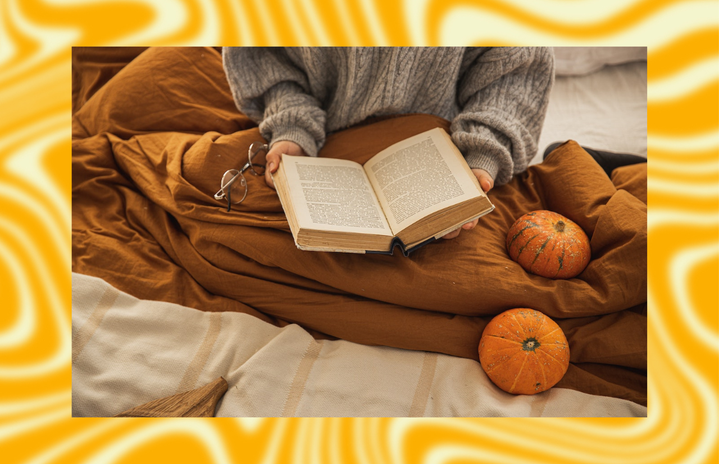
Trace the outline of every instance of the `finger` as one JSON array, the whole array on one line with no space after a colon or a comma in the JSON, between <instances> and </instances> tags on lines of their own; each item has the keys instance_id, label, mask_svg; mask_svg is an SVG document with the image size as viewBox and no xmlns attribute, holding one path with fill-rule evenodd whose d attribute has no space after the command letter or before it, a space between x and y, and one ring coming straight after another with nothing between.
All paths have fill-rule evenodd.
<instances>
[{"instance_id":1,"label":"finger","mask_svg":"<svg viewBox=\"0 0 719 464\"><path fill-rule=\"evenodd\" d=\"M279 165L281 159L281 155L279 151L275 150L271 150L267 153L266 158L267 171L274 173L277 169Z\"/></svg>"},{"instance_id":2,"label":"finger","mask_svg":"<svg viewBox=\"0 0 719 464\"><path fill-rule=\"evenodd\" d=\"M476 219L472 221L463 225L462 228L462 229L469 230L473 229L478 223L478 219Z\"/></svg>"},{"instance_id":3,"label":"finger","mask_svg":"<svg viewBox=\"0 0 719 464\"><path fill-rule=\"evenodd\" d=\"M453 239L457 237L460 233L461 232L461 228L454 231L450 232L443 236L441 237L444 239Z\"/></svg>"},{"instance_id":4,"label":"finger","mask_svg":"<svg viewBox=\"0 0 719 464\"><path fill-rule=\"evenodd\" d=\"M265 180L267 185L273 189L275 189L275 187L271 173L269 169L268 168L265 172Z\"/></svg>"},{"instance_id":5,"label":"finger","mask_svg":"<svg viewBox=\"0 0 719 464\"><path fill-rule=\"evenodd\" d=\"M494 182L492 178L487 174L481 174L479 179L480 185L481 186L485 193L492 189L493 187Z\"/></svg>"},{"instance_id":6,"label":"finger","mask_svg":"<svg viewBox=\"0 0 719 464\"><path fill-rule=\"evenodd\" d=\"M266 158L267 167L265 173L265 179L268 186L275 189L274 183L272 178L272 174L277 171L281 159L279 152L270 150L267 155Z\"/></svg>"}]
</instances>

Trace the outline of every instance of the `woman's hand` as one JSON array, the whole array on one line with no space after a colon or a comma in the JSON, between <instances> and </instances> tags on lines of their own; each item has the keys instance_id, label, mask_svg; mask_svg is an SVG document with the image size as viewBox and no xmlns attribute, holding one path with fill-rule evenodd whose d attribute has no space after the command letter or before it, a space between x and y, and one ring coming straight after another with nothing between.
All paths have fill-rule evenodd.
<instances>
[{"instance_id":1,"label":"woman's hand","mask_svg":"<svg viewBox=\"0 0 719 464\"><path fill-rule=\"evenodd\" d=\"M271 174L275 172L279 166L282 153L293 156L306 156L306 154L302 148L294 142L288 141L280 141L272 145L272 146L266 155L266 165L265 178L267 185L274 189L275 187Z\"/></svg>"},{"instance_id":2,"label":"woman's hand","mask_svg":"<svg viewBox=\"0 0 719 464\"><path fill-rule=\"evenodd\" d=\"M494 181L490 175L485 171L481 169L472 169L472 171L477 178L481 187L484 191L486 193L494 186ZM470 222L463 225L459 228L447 234L442 237L444 239L451 239L455 238L460 234L462 230L470 230L474 228L478 223L478 219L474 219L476 220Z\"/></svg>"}]
</instances>

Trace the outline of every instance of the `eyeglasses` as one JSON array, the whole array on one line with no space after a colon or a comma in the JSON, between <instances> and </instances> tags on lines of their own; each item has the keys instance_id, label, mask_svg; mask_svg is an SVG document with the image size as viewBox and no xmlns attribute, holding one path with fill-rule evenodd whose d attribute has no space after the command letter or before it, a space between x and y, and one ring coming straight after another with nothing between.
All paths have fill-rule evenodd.
<instances>
[{"instance_id":1,"label":"eyeglasses","mask_svg":"<svg viewBox=\"0 0 719 464\"><path fill-rule=\"evenodd\" d=\"M248 161L240 170L234 169L227 170L222 177L220 190L214 194L214 198L219 201L227 200L227 213L231 210L232 204L238 205L244 201L247 196L248 190L247 182L243 173L249 169L251 173L258 176L263 176L266 167L262 164L253 163L253 159L258 153L262 152L266 153L269 149L269 145L258 142L253 142L248 149Z\"/></svg>"}]
</instances>

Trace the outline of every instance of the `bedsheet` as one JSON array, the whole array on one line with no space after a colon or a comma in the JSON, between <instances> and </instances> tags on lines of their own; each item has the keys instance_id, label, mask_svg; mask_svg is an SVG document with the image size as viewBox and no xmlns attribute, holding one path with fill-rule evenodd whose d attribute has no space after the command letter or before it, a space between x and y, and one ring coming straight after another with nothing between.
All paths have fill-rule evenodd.
<instances>
[{"instance_id":1,"label":"bedsheet","mask_svg":"<svg viewBox=\"0 0 719 464\"><path fill-rule=\"evenodd\" d=\"M253 122L235 110L217 50L209 48L149 48L78 99L72 125L72 272L99 277L118 289L138 298L171 302L206 312L241 312L280 327L296 323L318 339L342 339L362 344L440 353L476 360L480 333L492 316L512 307L533 307L555 319L567 334L572 357L569 370L558 386L592 394L616 397L646 405L646 202L631 192L646 190L646 167L623 167L635 173L619 190L580 146L570 140L542 162L489 194L497 210L480 220L479 226L455 239L431 244L406 257L307 252L296 249L276 193L259 178L249 177L248 200L230 214L212 198L224 170L244 165L248 145L262 139ZM593 260L579 278L556 281L528 274L506 256L503 237L516 217L535 209L552 209L579 223L591 238ZM405 115L373 121L330 135L320 155L363 161L392 143L433 127L449 128L448 121L429 115Z\"/></svg>"},{"instance_id":2,"label":"bedsheet","mask_svg":"<svg viewBox=\"0 0 719 464\"><path fill-rule=\"evenodd\" d=\"M538 143L539 151L530 164L541 163L544 149L553 143L570 139L574 140L582 146L606 151L631 154L647 157L647 62L643 60L624 63L604 67L592 73L577 76L557 75L551 92L545 122Z\"/></svg>"},{"instance_id":3,"label":"bedsheet","mask_svg":"<svg viewBox=\"0 0 719 464\"><path fill-rule=\"evenodd\" d=\"M170 303L137 299L112 287L100 279L73 273L73 379L72 413L74 417L101 417L112 416L141 404L203 386L222 376L229 386L214 412L217 417L588 417L647 417L647 408L627 400L588 394L565 388L554 388L541 394L517 396L506 394L491 383L476 361L435 353L362 345L342 340L315 339L299 326L293 324L280 328L245 314L234 312L204 312ZM148 357L148 345L157 354Z\"/></svg>"}]
</instances>

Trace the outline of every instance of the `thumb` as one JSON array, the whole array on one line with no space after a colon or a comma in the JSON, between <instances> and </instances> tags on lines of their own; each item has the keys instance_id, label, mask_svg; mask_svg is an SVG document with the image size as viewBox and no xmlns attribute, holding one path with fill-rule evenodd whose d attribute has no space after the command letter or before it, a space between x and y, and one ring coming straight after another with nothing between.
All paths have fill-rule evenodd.
<instances>
[{"instance_id":1,"label":"thumb","mask_svg":"<svg viewBox=\"0 0 719 464\"><path fill-rule=\"evenodd\" d=\"M277 169L281 160L281 156L279 151L270 151L266 156L266 171L269 173L274 173Z\"/></svg>"},{"instance_id":2,"label":"thumb","mask_svg":"<svg viewBox=\"0 0 719 464\"><path fill-rule=\"evenodd\" d=\"M476 176L481 187L485 193L492 189L494 185L494 179L490 176L488 172L482 169L472 169L475 176Z\"/></svg>"},{"instance_id":3,"label":"thumb","mask_svg":"<svg viewBox=\"0 0 719 464\"><path fill-rule=\"evenodd\" d=\"M269 152L266 156L266 161L265 180L268 186L275 189L274 183L272 178L272 174L277 171L280 161L280 154L276 151L274 152Z\"/></svg>"},{"instance_id":4,"label":"thumb","mask_svg":"<svg viewBox=\"0 0 719 464\"><path fill-rule=\"evenodd\" d=\"M492 189L494 184L494 182L492 178L487 175L488 176L483 176L480 180L480 184L485 193Z\"/></svg>"}]
</instances>

